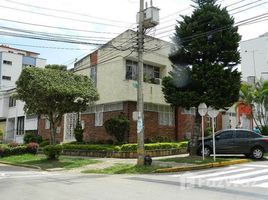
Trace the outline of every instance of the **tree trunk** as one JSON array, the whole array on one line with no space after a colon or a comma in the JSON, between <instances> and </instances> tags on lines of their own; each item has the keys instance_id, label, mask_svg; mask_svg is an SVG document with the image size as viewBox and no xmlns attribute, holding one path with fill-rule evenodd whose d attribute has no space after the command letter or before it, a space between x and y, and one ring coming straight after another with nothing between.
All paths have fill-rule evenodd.
<instances>
[{"instance_id":1,"label":"tree trunk","mask_svg":"<svg viewBox=\"0 0 268 200\"><path fill-rule=\"evenodd\" d=\"M201 116L199 114L197 108L196 110L195 123L193 132L192 132L190 141L189 152L190 156L195 156L197 155L198 145L199 147L198 141L201 131L200 127L201 123Z\"/></svg>"}]
</instances>

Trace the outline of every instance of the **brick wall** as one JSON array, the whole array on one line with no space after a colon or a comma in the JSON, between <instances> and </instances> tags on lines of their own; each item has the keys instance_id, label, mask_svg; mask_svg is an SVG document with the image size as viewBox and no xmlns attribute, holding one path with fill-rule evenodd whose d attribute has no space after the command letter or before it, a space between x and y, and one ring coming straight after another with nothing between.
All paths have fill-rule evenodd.
<instances>
[{"instance_id":1,"label":"brick wall","mask_svg":"<svg viewBox=\"0 0 268 200\"><path fill-rule=\"evenodd\" d=\"M145 112L145 139L147 138L151 138L155 136L162 136L171 138L173 141L175 138L175 127L173 126L162 126L158 124L158 114L155 112ZM95 114L85 114L80 118L85 122L84 139L84 140L89 142L90 141L92 142L109 140L114 139L109 135L107 134L104 127L103 126L99 127L95 127ZM124 102L123 107L123 111L107 112L103 113L103 122L104 122L109 119L117 116L121 114L124 114L130 121L130 129L129 136L128 138L129 142L133 143L137 141L137 135L136 122L132 120L132 113L137 110L136 109L136 103L134 102Z\"/></svg>"},{"instance_id":2,"label":"brick wall","mask_svg":"<svg viewBox=\"0 0 268 200\"><path fill-rule=\"evenodd\" d=\"M45 129L45 121L47 120L43 118L45 117L41 117L40 119L39 117L38 124L38 134L42 136L43 140L50 140L50 129ZM63 128L64 126L63 119L61 123L60 131L61 132L57 133L56 138L56 142L59 143L63 141L63 134L64 128Z\"/></svg>"}]
</instances>

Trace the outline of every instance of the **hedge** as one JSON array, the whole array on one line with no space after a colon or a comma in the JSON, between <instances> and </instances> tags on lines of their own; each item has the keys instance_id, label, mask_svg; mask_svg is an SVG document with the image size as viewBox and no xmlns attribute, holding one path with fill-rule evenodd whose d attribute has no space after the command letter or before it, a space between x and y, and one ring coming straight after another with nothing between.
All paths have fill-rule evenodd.
<instances>
[{"instance_id":1,"label":"hedge","mask_svg":"<svg viewBox=\"0 0 268 200\"><path fill-rule=\"evenodd\" d=\"M7 145L0 145L0 157L4 157L8 156L17 155L25 154L27 153L36 154L38 146L38 144L36 143L31 143L27 145L20 145L13 147L11 147Z\"/></svg>"},{"instance_id":2,"label":"hedge","mask_svg":"<svg viewBox=\"0 0 268 200\"><path fill-rule=\"evenodd\" d=\"M120 149L120 147L118 146L108 145L104 145L88 144L69 144L67 143L62 145L64 150L84 150L101 151L119 151Z\"/></svg>"},{"instance_id":3,"label":"hedge","mask_svg":"<svg viewBox=\"0 0 268 200\"><path fill-rule=\"evenodd\" d=\"M129 152L133 152L137 151L137 144L126 144L119 146L110 145L106 145L86 144L70 144L66 143L68 144L63 144L63 150L76 150L95 151L108 151ZM187 142L182 142L178 143L175 142L171 143L155 143L145 144L145 150L160 150L175 149L179 149L186 148L187 146Z\"/></svg>"}]
</instances>

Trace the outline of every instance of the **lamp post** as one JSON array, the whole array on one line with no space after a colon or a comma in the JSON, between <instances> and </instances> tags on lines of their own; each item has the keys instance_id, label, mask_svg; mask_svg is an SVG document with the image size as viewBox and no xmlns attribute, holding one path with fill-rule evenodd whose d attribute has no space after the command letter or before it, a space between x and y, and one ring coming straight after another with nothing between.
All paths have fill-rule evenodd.
<instances>
[{"instance_id":1,"label":"lamp post","mask_svg":"<svg viewBox=\"0 0 268 200\"><path fill-rule=\"evenodd\" d=\"M202 126L201 124L202 130L202 154L203 160L205 159L204 150L204 117L207 113L207 105L205 103L201 103L198 107L198 111L200 115L202 118Z\"/></svg>"}]
</instances>

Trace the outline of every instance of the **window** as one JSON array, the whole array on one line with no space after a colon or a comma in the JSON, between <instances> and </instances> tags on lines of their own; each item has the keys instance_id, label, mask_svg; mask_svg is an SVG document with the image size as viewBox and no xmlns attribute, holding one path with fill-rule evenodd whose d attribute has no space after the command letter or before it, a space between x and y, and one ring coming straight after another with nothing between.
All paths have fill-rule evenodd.
<instances>
[{"instance_id":1,"label":"window","mask_svg":"<svg viewBox=\"0 0 268 200\"><path fill-rule=\"evenodd\" d=\"M22 117L18 117L17 120L17 129L16 134L19 135L23 135L24 133L24 119L25 119L23 115Z\"/></svg>"},{"instance_id":2,"label":"window","mask_svg":"<svg viewBox=\"0 0 268 200\"><path fill-rule=\"evenodd\" d=\"M74 129L76 125L77 119L77 114L75 113L69 113L67 114L66 115L66 130L65 139L69 140L74 138Z\"/></svg>"},{"instance_id":3,"label":"window","mask_svg":"<svg viewBox=\"0 0 268 200\"><path fill-rule=\"evenodd\" d=\"M9 107L15 107L16 105L16 101L13 97L9 97Z\"/></svg>"},{"instance_id":4,"label":"window","mask_svg":"<svg viewBox=\"0 0 268 200\"><path fill-rule=\"evenodd\" d=\"M234 131L227 131L229 132L224 132L220 134L220 139L232 139L234 135L233 132Z\"/></svg>"},{"instance_id":5,"label":"window","mask_svg":"<svg viewBox=\"0 0 268 200\"><path fill-rule=\"evenodd\" d=\"M3 81L4 80L8 80L11 81L11 77L9 76L2 76Z\"/></svg>"},{"instance_id":6,"label":"window","mask_svg":"<svg viewBox=\"0 0 268 200\"><path fill-rule=\"evenodd\" d=\"M94 82L95 86L97 85L97 66L92 66L90 69L90 77L93 82Z\"/></svg>"},{"instance_id":7,"label":"window","mask_svg":"<svg viewBox=\"0 0 268 200\"><path fill-rule=\"evenodd\" d=\"M3 59L3 64L10 65L12 65L12 61L4 60Z\"/></svg>"},{"instance_id":8,"label":"window","mask_svg":"<svg viewBox=\"0 0 268 200\"><path fill-rule=\"evenodd\" d=\"M50 129L50 122L46 117L45 120L45 129Z\"/></svg>"},{"instance_id":9,"label":"window","mask_svg":"<svg viewBox=\"0 0 268 200\"><path fill-rule=\"evenodd\" d=\"M169 126L173 126L175 123L175 118L174 109L170 106L164 105L160 105L149 103L145 103L144 105L144 109L145 111L156 112L158 113L158 119L159 125Z\"/></svg>"},{"instance_id":10,"label":"window","mask_svg":"<svg viewBox=\"0 0 268 200\"><path fill-rule=\"evenodd\" d=\"M95 126L103 126L103 112L101 111L97 111L95 114Z\"/></svg>"},{"instance_id":11,"label":"window","mask_svg":"<svg viewBox=\"0 0 268 200\"><path fill-rule=\"evenodd\" d=\"M247 131L236 131L236 135L235 133L236 137L237 138L238 138L242 139L243 137L243 139L248 138L249 138L249 132Z\"/></svg>"},{"instance_id":12,"label":"window","mask_svg":"<svg viewBox=\"0 0 268 200\"><path fill-rule=\"evenodd\" d=\"M156 84L160 84L160 80L159 82L160 76L160 68L158 67L146 64L144 64L144 82L146 82ZM137 69L138 63L134 61L128 60L126 60L126 79L129 80L137 80L137 76L138 74Z\"/></svg>"}]
</instances>

